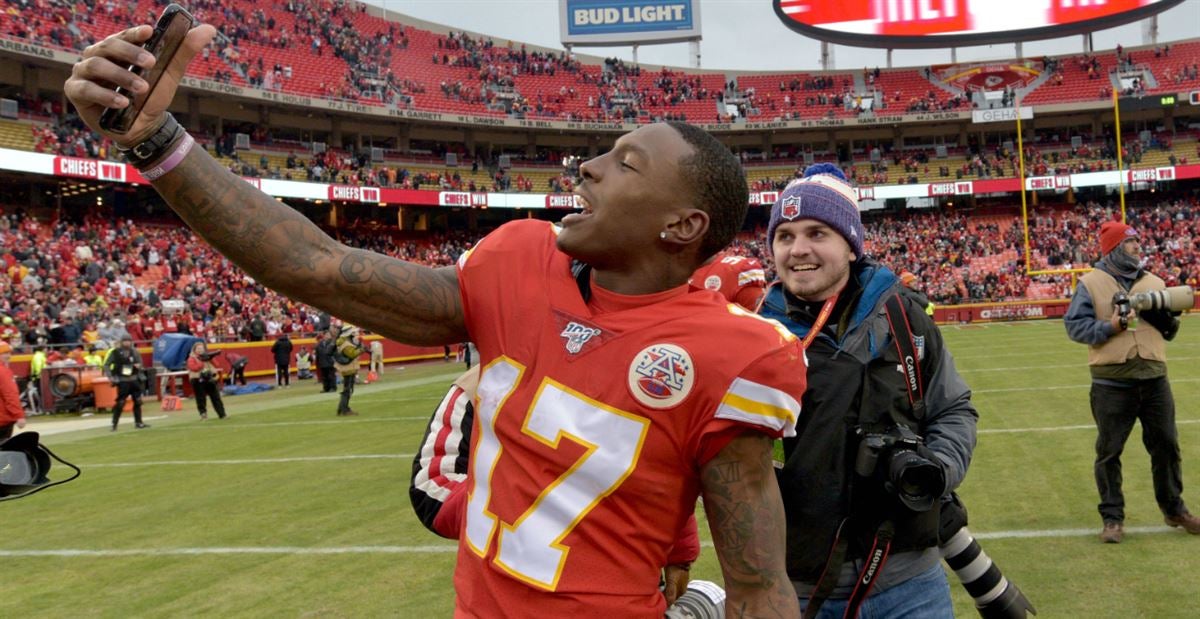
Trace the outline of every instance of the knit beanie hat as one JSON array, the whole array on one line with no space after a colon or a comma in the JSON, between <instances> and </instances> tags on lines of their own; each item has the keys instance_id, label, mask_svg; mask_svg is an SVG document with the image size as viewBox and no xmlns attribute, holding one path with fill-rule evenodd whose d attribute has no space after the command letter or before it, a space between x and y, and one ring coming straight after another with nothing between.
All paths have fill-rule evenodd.
<instances>
[{"instance_id":1,"label":"knit beanie hat","mask_svg":"<svg viewBox=\"0 0 1200 619\"><path fill-rule=\"evenodd\" d=\"M836 231L846 240L857 258L863 256L863 242L865 233L858 208L857 195L840 169L832 163L819 163L809 166L804 172L803 177L790 182L773 206L767 231L767 244L773 243L775 230L781 223L804 219L813 219L824 223Z\"/></svg>"},{"instance_id":2,"label":"knit beanie hat","mask_svg":"<svg viewBox=\"0 0 1200 619\"><path fill-rule=\"evenodd\" d=\"M1129 238L1135 238L1139 236L1137 231L1133 227L1121 222L1115 221L1107 221L1100 227L1100 248L1102 256L1109 254L1111 251L1120 246L1123 241Z\"/></svg>"}]
</instances>

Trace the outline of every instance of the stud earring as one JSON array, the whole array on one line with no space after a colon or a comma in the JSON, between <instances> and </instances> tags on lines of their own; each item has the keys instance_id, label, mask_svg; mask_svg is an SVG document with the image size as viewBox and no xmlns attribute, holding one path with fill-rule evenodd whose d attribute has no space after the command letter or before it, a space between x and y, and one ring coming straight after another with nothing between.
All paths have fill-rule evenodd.
<instances>
[{"instance_id":1,"label":"stud earring","mask_svg":"<svg viewBox=\"0 0 1200 619\"><path fill-rule=\"evenodd\" d=\"M666 240L665 239L667 238L667 234L664 230L663 232L660 232L660 239Z\"/></svg>"}]
</instances>

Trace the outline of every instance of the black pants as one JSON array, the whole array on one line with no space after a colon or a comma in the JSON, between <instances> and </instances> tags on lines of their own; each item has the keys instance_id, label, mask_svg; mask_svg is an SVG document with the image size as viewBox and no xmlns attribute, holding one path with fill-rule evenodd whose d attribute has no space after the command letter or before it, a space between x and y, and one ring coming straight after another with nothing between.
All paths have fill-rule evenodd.
<instances>
[{"instance_id":1,"label":"black pants","mask_svg":"<svg viewBox=\"0 0 1200 619\"><path fill-rule=\"evenodd\" d=\"M211 399L214 408L217 413L219 418L224 418L226 415L218 384L214 381L197 379L191 379L191 383L195 397L197 409L200 415L206 415L207 411L206 399Z\"/></svg>"},{"instance_id":2,"label":"black pants","mask_svg":"<svg viewBox=\"0 0 1200 619\"><path fill-rule=\"evenodd\" d=\"M7 439L12 437L15 426L15 422L7 424L0 425L0 441Z\"/></svg>"},{"instance_id":3,"label":"black pants","mask_svg":"<svg viewBox=\"0 0 1200 619\"><path fill-rule=\"evenodd\" d=\"M1138 381L1126 388L1093 383L1090 394L1092 412L1098 429L1094 470L1101 501L1097 507L1103 520L1122 522L1125 516L1120 455L1136 421L1141 421L1143 445L1151 458L1151 469L1156 500L1163 515L1174 516L1186 511L1182 496L1182 473L1173 397L1167 377Z\"/></svg>"},{"instance_id":4,"label":"black pants","mask_svg":"<svg viewBox=\"0 0 1200 619\"><path fill-rule=\"evenodd\" d=\"M245 365L232 367L232 372L230 380L231 385L238 384L245 386L247 382L245 375Z\"/></svg>"},{"instance_id":5,"label":"black pants","mask_svg":"<svg viewBox=\"0 0 1200 619\"><path fill-rule=\"evenodd\" d=\"M112 424L115 428L118 424L127 399L133 397L133 412L135 425L142 423L142 387L139 380L130 380L118 382L118 395L113 410L113 415Z\"/></svg>"},{"instance_id":6,"label":"black pants","mask_svg":"<svg viewBox=\"0 0 1200 619\"><path fill-rule=\"evenodd\" d=\"M356 380L356 374L342 376L343 386L341 393L337 412L339 415L351 411L350 404L350 400L353 393Z\"/></svg>"},{"instance_id":7,"label":"black pants","mask_svg":"<svg viewBox=\"0 0 1200 619\"><path fill-rule=\"evenodd\" d=\"M276 368L277 386L281 386L290 385L290 369L287 363L281 365L277 363Z\"/></svg>"},{"instance_id":8,"label":"black pants","mask_svg":"<svg viewBox=\"0 0 1200 619\"><path fill-rule=\"evenodd\" d=\"M337 390L337 384L338 376L333 366L326 367L318 367L321 376L322 386L322 392L333 392Z\"/></svg>"}]
</instances>

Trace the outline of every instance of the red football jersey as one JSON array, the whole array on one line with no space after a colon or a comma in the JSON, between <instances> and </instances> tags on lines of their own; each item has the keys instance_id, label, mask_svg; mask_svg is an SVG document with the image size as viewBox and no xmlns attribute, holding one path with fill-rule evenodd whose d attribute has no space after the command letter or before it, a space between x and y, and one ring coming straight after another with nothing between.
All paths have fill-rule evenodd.
<instances>
[{"instance_id":1,"label":"red football jersey","mask_svg":"<svg viewBox=\"0 0 1200 619\"><path fill-rule=\"evenodd\" d=\"M483 365L475 409L467 501L455 575L457 616L662 617L666 604L657 587L662 566L700 491L699 470L738 433L747 429L775 437L793 435L807 372L798 340L782 326L722 302L715 295L687 294L687 287L642 297L627 297L593 287L593 303L585 302L570 271L571 259L555 247L557 228L548 223L528 220L502 226L459 260L459 281L468 327Z\"/></svg>"},{"instance_id":2,"label":"red football jersey","mask_svg":"<svg viewBox=\"0 0 1200 619\"><path fill-rule=\"evenodd\" d=\"M689 281L690 286L697 289L706 289L716 291L731 302L736 303L752 311L756 309L766 287L765 272L762 265L757 259L735 255L728 255L723 252L715 257L707 264L698 268Z\"/></svg>"}]
</instances>

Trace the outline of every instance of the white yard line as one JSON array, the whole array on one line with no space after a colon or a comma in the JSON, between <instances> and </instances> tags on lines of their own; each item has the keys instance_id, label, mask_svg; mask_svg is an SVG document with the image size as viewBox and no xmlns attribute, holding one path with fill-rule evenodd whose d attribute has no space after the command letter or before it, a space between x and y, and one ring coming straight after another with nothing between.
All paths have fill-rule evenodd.
<instances>
[{"instance_id":1,"label":"white yard line","mask_svg":"<svg viewBox=\"0 0 1200 619\"><path fill-rule=\"evenodd\" d=\"M1084 430L1095 430L1096 426L1093 424L1082 425L1042 427L1020 428L994 429L983 429L977 430L977 434L1009 434L1016 433L1049 432ZM1191 419L1187 420L1177 420L1176 425L1188 425L1200 423L1200 419Z\"/></svg>"},{"instance_id":2,"label":"white yard line","mask_svg":"<svg viewBox=\"0 0 1200 619\"><path fill-rule=\"evenodd\" d=\"M308 462L326 462L331 461L377 459L412 459L416 454L360 454L358 455L323 456L286 457L276 458L240 459L170 460L166 461L126 462L98 463L85 463L79 464L81 469L130 467L171 466L182 465L225 465L270 464Z\"/></svg>"},{"instance_id":3,"label":"white yard line","mask_svg":"<svg viewBox=\"0 0 1200 619\"><path fill-rule=\"evenodd\" d=\"M405 546L377 545L322 547L270 546L212 547L100 549L0 549L0 557L110 558L136 556L256 555L325 555L348 554L448 554L457 552L458 546L450 544ZM1098 534L1097 528L1086 528L973 532L978 540L1032 539L1090 537ZM1168 526L1132 526L1124 529L1129 535L1181 533ZM712 541L704 541L701 545L707 548L713 548Z\"/></svg>"}]
</instances>

